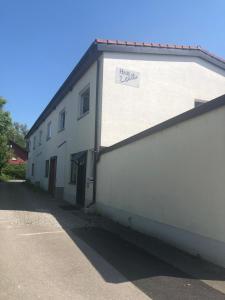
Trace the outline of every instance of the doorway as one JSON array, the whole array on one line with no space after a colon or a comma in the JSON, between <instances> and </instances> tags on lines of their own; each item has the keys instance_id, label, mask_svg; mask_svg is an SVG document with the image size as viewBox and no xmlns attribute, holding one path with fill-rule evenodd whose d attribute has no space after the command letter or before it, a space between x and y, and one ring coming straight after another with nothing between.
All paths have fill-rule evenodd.
<instances>
[{"instance_id":1,"label":"doorway","mask_svg":"<svg viewBox=\"0 0 225 300\"><path fill-rule=\"evenodd\" d=\"M51 157L50 160L49 178L49 182L48 189L49 193L51 193L54 197L56 185L56 175L57 161L57 157L55 156L53 157Z\"/></svg>"}]
</instances>

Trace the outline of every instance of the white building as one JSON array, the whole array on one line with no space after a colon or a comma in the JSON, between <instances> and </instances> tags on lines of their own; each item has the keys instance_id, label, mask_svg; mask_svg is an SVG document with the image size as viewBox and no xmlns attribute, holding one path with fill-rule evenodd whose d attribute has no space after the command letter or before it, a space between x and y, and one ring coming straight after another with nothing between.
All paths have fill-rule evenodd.
<instances>
[{"instance_id":1,"label":"white building","mask_svg":"<svg viewBox=\"0 0 225 300\"><path fill-rule=\"evenodd\" d=\"M83 207L95 201L96 189L96 167L99 150L103 147L108 147L137 133L193 108L201 103L225 94L225 61L213 55L198 47L190 47L102 40L96 40L90 47L39 117L27 135L30 146L27 174L27 178L59 197L72 203L76 203Z\"/></svg>"}]
</instances>

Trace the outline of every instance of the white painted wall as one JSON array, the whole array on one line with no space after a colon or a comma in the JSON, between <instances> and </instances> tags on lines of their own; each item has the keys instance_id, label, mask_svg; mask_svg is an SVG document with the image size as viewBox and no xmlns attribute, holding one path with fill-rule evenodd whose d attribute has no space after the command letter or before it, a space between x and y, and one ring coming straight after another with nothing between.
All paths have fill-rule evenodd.
<instances>
[{"instance_id":1,"label":"white painted wall","mask_svg":"<svg viewBox=\"0 0 225 300\"><path fill-rule=\"evenodd\" d=\"M96 89L96 63L94 63L81 79L76 84L56 108L47 118L30 138L31 142L31 151L29 152L28 169L29 170L27 176L32 182L40 182L41 187L47 190L48 188L48 178L44 178L45 166L45 160L49 159L53 156L57 156L57 170L56 187L64 187L64 199L73 203L75 203L76 191L76 186L69 183L70 181L70 155L85 150L89 150L88 155L87 176L88 178L92 171L92 158L91 151L94 147L94 136ZM88 85L90 85L90 110L89 114L78 120L78 105L80 96L80 92ZM66 112L66 117L65 130L58 132L58 119L60 111L65 108ZM92 186L87 177L86 199L87 203L92 201ZM46 142L47 125L50 120L52 123L52 138ZM43 130L42 143L41 147L38 144L38 138L39 130ZM35 176L31 177L31 166L34 161L35 165ZM36 136L36 149L33 151L33 137ZM60 148L59 146L64 142L64 143Z\"/></svg>"},{"instance_id":2,"label":"white painted wall","mask_svg":"<svg viewBox=\"0 0 225 300\"><path fill-rule=\"evenodd\" d=\"M224 128L225 120L225 106L189 120L102 155L98 164L97 174L97 208L100 213L104 214L121 223L164 240L194 254L199 254L204 258L225 267L225 132Z\"/></svg>"},{"instance_id":3,"label":"white painted wall","mask_svg":"<svg viewBox=\"0 0 225 300\"><path fill-rule=\"evenodd\" d=\"M99 145L107 146L143 130L188 109L194 107L194 98L208 100L225 92L225 73L218 68L197 58L177 57L168 56L109 53L104 53L104 60L101 56L100 71L99 104L100 108L99 115ZM28 178L35 182L39 182L43 188L48 189L48 178L44 178L45 160L57 155L57 172L56 187L64 187L64 199L74 203L76 195L76 186L70 184L70 154L88 149L86 204L92 201L92 195L93 183L88 179L93 176L92 171L93 159L91 151L94 147L96 80L97 63L94 63L86 73L46 119L31 137L31 143L36 135L36 150L32 144L28 162ZM140 88L122 85L115 82L115 74L117 66L140 72ZM91 95L90 113L78 121L78 108L79 94L89 83ZM58 133L58 122L59 112L65 108L66 112L66 127L64 131ZM46 142L47 123L52 121L52 138ZM39 130L43 130L42 145L38 145ZM31 164L35 163L35 176L31 176ZM66 143L59 147L64 142Z\"/></svg>"},{"instance_id":4,"label":"white painted wall","mask_svg":"<svg viewBox=\"0 0 225 300\"><path fill-rule=\"evenodd\" d=\"M108 146L155 125L170 118L194 107L194 103L195 99L210 100L219 96L225 93L225 71L199 58L179 56L165 55L136 54L122 53L104 53L104 69L102 97L102 123L101 146ZM116 83L116 68L123 68L140 73L140 84L139 88Z\"/></svg>"}]
</instances>

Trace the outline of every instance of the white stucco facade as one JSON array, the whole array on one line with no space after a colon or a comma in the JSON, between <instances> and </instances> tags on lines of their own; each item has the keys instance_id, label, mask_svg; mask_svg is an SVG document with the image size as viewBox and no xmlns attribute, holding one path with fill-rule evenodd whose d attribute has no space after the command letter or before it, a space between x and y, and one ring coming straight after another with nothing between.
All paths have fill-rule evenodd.
<instances>
[{"instance_id":1,"label":"white stucco facade","mask_svg":"<svg viewBox=\"0 0 225 300\"><path fill-rule=\"evenodd\" d=\"M48 191L49 177L45 177L45 161L57 156L56 185L59 197L74 204L76 203L77 184L71 184L70 180L71 170L71 155L83 151L87 151L85 187L85 206L93 201L93 164L94 156L93 152L96 145L95 135L96 123L96 103L98 103L97 134L97 144L98 148L111 145L194 107L195 98L206 101L225 93L225 69L219 67L198 57L173 55L158 55L139 53L126 53L102 51L89 67L83 67L86 72L70 87L70 91L65 94L46 117L44 116L29 136L31 144L29 153L27 178ZM86 87L90 87L90 104L89 113L79 119L79 108L80 94ZM131 83L125 84L118 83L117 72L120 68L131 71L138 75L138 81L136 85ZM58 130L59 114L64 108L66 113L65 122L65 128L62 132ZM47 126L50 121L52 125L52 138L46 141ZM39 146L39 134L42 130L42 142ZM36 139L36 146L33 150L34 135ZM32 164L35 168L32 176Z\"/></svg>"},{"instance_id":2,"label":"white stucco facade","mask_svg":"<svg viewBox=\"0 0 225 300\"><path fill-rule=\"evenodd\" d=\"M71 154L87 150L88 152L88 161L86 173L87 178L86 193L86 197L87 203L92 201L92 183L89 182L92 176L92 154L94 146L94 134L95 112L96 75L96 63L91 66L91 67L55 109L40 126L30 137L31 145L29 153L28 164L29 167L27 176L32 182L40 184L41 187L48 190L48 182L49 178L45 176L45 161L50 159L52 157L57 156L56 187L64 189L64 199L72 203L76 203L76 186L70 183L70 170ZM90 112L81 119L79 117L79 102L80 92L89 85L90 87ZM58 126L59 114L64 108L66 112L65 129L59 133ZM46 141L47 125L50 121L52 125L52 137ZM40 146L38 140L39 131L42 130L42 143ZM36 136L36 146L33 150L33 144L34 136ZM32 162L35 165L34 176L32 176Z\"/></svg>"},{"instance_id":3,"label":"white stucco facade","mask_svg":"<svg viewBox=\"0 0 225 300\"><path fill-rule=\"evenodd\" d=\"M225 134L224 130L225 118L225 106L219 108L182 122L140 139L103 154L100 158L98 165L97 198L97 212L107 216L118 222L137 230L154 236L189 252L200 256L219 265L225 266L225 154Z\"/></svg>"},{"instance_id":4,"label":"white stucco facade","mask_svg":"<svg viewBox=\"0 0 225 300\"><path fill-rule=\"evenodd\" d=\"M164 121L183 112L193 108L197 99L207 101L217 97L225 93L225 71L216 66L199 58L182 56L126 53L104 53L104 69L102 99L102 114L101 129L102 127L101 142L101 146L108 146ZM116 83L115 77L117 68L122 68L133 71L139 72L140 80L139 87L128 86Z\"/></svg>"}]
</instances>

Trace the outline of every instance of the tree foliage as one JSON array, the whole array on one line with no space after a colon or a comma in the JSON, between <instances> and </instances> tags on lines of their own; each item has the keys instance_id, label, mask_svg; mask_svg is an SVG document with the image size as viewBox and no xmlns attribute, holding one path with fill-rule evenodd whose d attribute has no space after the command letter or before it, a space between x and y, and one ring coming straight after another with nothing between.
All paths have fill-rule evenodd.
<instances>
[{"instance_id":1,"label":"tree foliage","mask_svg":"<svg viewBox=\"0 0 225 300\"><path fill-rule=\"evenodd\" d=\"M6 164L3 169L3 172L6 177L10 179L25 179L26 167L26 165L24 164L13 165L11 164Z\"/></svg>"},{"instance_id":2,"label":"tree foliage","mask_svg":"<svg viewBox=\"0 0 225 300\"><path fill-rule=\"evenodd\" d=\"M6 100L2 97L0 95L0 109L1 111L3 107L6 103Z\"/></svg>"},{"instance_id":3,"label":"tree foliage","mask_svg":"<svg viewBox=\"0 0 225 300\"><path fill-rule=\"evenodd\" d=\"M4 110L4 106L7 102L4 98L0 97L0 175L1 173L3 168L6 164L8 160L10 157L10 149L8 145L9 140L13 140L16 143L25 148L26 144L25 139L25 135L27 134L28 130L27 126L25 124L21 124L17 122L13 123L11 118L10 113Z\"/></svg>"},{"instance_id":4,"label":"tree foliage","mask_svg":"<svg viewBox=\"0 0 225 300\"><path fill-rule=\"evenodd\" d=\"M6 100L1 97L0 98L0 174L2 170L2 169L8 161L10 153L8 145L8 141L9 137L12 132L12 121L9 113L3 110L3 108L6 102Z\"/></svg>"},{"instance_id":5,"label":"tree foliage","mask_svg":"<svg viewBox=\"0 0 225 300\"><path fill-rule=\"evenodd\" d=\"M28 131L27 125L26 124L22 124L17 122L14 122L13 125L13 130L11 136L11 140L12 140L19 145L24 148L26 147L26 144L25 137Z\"/></svg>"}]
</instances>

